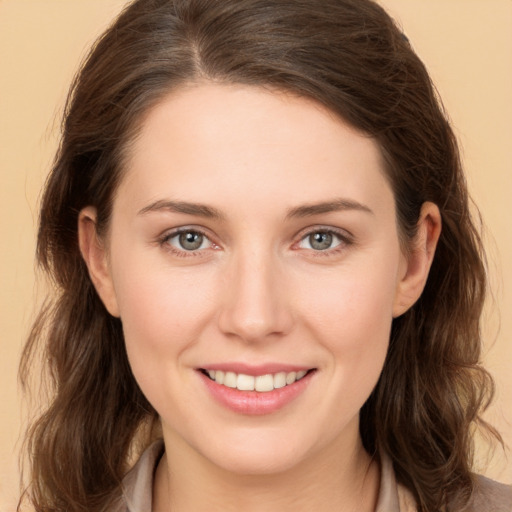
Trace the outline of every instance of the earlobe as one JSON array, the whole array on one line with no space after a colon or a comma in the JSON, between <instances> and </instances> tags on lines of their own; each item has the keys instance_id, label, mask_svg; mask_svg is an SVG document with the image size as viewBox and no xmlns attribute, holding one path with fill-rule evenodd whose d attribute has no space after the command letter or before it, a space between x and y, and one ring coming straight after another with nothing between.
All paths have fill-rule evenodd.
<instances>
[{"instance_id":1,"label":"earlobe","mask_svg":"<svg viewBox=\"0 0 512 512\"><path fill-rule=\"evenodd\" d=\"M90 278L97 292L109 313L114 316L119 317L119 311L111 274L108 262L107 251L102 240L98 236L96 225L96 209L92 207L86 207L79 213L78 224L78 231L79 245L82 256L87 266Z\"/></svg>"},{"instance_id":2,"label":"earlobe","mask_svg":"<svg viewBox=\"0 0 512 512\"><path fill-rule=\"evenodd\" d=\"M404 313L418 300L422 293L426 283L441 232L441 228L442 224L439 209L434 203L429 202L425 202L422 206L418 223L416 237L410 250L407 255L404 255L404 264L399 276L393 309L393 317L396 318Z\"/></svg>"}]
</instances>

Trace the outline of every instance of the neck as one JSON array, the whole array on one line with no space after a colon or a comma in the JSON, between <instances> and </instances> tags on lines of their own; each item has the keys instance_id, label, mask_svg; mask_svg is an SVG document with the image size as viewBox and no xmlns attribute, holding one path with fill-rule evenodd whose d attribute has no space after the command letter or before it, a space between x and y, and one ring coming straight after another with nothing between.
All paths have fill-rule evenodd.
<instances>
[{"instance_id":1,"label":"neck","mask_svg":"<svg viewBox=\"0 0 512 512\"><path fill-rule=\"evenodd\" d=\"M220 468L204 458L184 443L172 442L171 450L166 438L166 453L162 458L156 472L153 493L153 512L184 512L192 510L208 510L212 512L227 512L243 510L247 512L304 512L314 510L318 512L374 512L376 505L380 476L378 464L369 457L357 436L357 443L349 450L339 450L331 446L295 467L279 473L259 475L240 475ZM166 454L171 453L170 461Z\"/></svg>"}]
</instances>

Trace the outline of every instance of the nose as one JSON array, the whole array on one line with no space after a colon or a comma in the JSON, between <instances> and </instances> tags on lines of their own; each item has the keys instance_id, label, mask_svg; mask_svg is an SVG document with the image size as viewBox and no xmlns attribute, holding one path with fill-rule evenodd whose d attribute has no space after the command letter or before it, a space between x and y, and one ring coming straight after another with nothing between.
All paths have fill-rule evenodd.
<instances>
[{"instance_id":1,"label":"nose","mask_svg":"<svg viewBox=\"0 0 512 512\"><path fill-rule=\"evenodd\" d=\"M287 298L287 287L285 282L283 269L269 256L254 251L248 254L241 255L232 262L230 270L227 274L222 293L223 299L221 309L218 317L219 327L224 334L251 343L279 338L289 333L293 326L293 317L290 304Z\"/></svg>"}]
</instances>

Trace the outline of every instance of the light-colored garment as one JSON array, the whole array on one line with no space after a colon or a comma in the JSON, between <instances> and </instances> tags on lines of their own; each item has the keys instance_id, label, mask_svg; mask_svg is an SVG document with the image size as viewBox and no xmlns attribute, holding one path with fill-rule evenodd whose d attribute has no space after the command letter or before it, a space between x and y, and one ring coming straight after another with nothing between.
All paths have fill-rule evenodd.
<instances>
[{"instance_id":1,"label":"light-colored garment","mask_svg":"<svg viewBox=\"0 0 512 512\"><path fill-rule=\"evenodd\" d=\"M127 475L123 481L123 500L116 512L152 512L152 493L154 473L158 462L163 453L164 447L162 441L156 441L143 454L135 466ZM390 460L386 457L382 457L381 464L381 479L377 505L375 512L417 512L415 501L411 493L404 487L396 482L394 471ZM502 485L485 478L478 478L477 491L470 507L462 512L512 512L512 487Z\"/></svg>"}]
</instances>

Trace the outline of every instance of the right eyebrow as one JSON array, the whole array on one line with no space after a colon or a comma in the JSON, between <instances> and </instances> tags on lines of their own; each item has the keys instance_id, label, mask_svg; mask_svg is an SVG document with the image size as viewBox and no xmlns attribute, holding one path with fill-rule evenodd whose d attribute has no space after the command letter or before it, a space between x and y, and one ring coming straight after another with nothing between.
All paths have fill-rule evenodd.
<instances>
[{"instance_id":1,"label":"right eyebrow","mask_svg":"<svg viewBox=\"0 0 512 512\"><path fill-rule=\"evenodd\" d=\"M308 204L296 207L288 211L286 218L297 218L308 217L332 212L352 210L368 213L374 216L374 212L367 206L354 200L341 198L336 198L331 200L313 204Z\"/></svg>"},{"instance_id":2,"label":"right eyebrow","mask_svg":"<svg viewBox=\"0 0 512 512\"><path fill-rule=\"evenodd\" d=\"M224 215L218 210L210 206L198 203L193 203L180 201L162 200L158 200L141 209L138 213L138 215L144 215L151 212L167 211L177 213L181 213L196 216L221 220L225 219Z\"/></svg>"}]
</instances>

